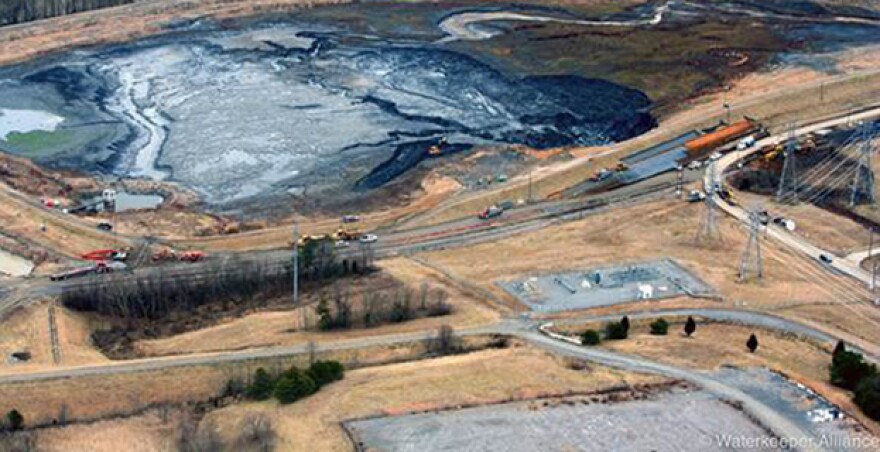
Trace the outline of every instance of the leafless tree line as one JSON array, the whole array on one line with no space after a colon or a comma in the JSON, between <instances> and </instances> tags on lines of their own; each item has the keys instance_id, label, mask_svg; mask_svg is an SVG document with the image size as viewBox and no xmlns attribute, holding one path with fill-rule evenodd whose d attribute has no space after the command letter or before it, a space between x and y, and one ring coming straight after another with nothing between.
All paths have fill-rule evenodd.
<instances>
[{"instance_id":1,"label":"leafless tree line","mask_svg":"<svg viewBox=\"0 0 880 452\"><path fill-rule=\"evenodd\" d=\"M292 292L292 263L278 264L251 261L243 262L232 261L201 264L207 267L196 275L188 274L177 275L160 270L134 278L129 275L100 275L93 277L90 282L64 289L60 299L66 307L81 311L87 311L124 319L160 319L175 311L191 311L201 306L214 303L221 303L227 308L243 305L257 297L266 298L278 297ZM360 274L371 270L362 264L358 266L354 261L337 261L333 255L320 252L301 260L301 281L312 284L325 283L356 272Z\"/></svg>"},{"instance_id":2,"label":"leafless tree line","mask_svg":"<svg viewBox=\"0 0 880 452\"><path fill-rule=\"evenodd\" d=\"M393 289L361 291L358 297L353 296L349 289L337 283L322 292L314 310L316 321L314 325L308 320L304 321L306 328L314 326L322 330L345 329L356 327L372 327L389 323L399 323L421 317L432 317L448 315L452 312L452 306L447 302L448 294L441 288L431 290L427 283L423 283L417 292L402 284Z\"/></svg>"}]
</instances>

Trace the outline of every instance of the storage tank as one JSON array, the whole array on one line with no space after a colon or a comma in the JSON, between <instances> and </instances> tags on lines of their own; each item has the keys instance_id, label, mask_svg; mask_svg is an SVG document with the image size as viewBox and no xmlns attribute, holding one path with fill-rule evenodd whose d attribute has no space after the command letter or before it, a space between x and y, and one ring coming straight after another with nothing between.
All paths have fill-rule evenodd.
<instances>
[{"instance_id":1,"label":"storage tank","mask_svg":"<svg viewBox=\"0 0 880 452\"><path fill-rule=\"evenodd\" d=\"M717 147L751 132L757 128L757 124L748 119L744 119L727 126L723 127L713 132L701 136L685 143L686 148L690 154L694 154Z\"/></svg>"}]
</instances>

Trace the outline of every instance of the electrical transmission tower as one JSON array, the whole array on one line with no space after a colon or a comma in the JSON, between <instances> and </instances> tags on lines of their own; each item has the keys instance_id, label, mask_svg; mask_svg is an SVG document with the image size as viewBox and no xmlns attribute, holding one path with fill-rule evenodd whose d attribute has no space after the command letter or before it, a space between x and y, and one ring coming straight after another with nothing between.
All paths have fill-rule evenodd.
<instances>
[{"instance_id":1,"label":"electrical transmission tower","mask_svg":"<svg viewBox=\"0 0 880 452\"><path fill-rule=\"evenodd\" d=\"M710 165L707 172L708 176L706 182L705 210L706 214L701 223L696 238L696 244L711 244L723 241L717 222L717 215L715 201L715 162L713 161Z\"/></svg>"},{"instance_id":2,"label":"electrical transmission tower","mask_svg":"<svg viewBox=\"0 0 880 452\"><path fill-rule=\"evenodd\" d=\"M784 163L775 200L779 203L787 202L793 204L798 203L798 196L799 186L797 176L796 154L797 146L794 122L788 126L788 137L784 146Z\"/></svg>"},{"instance_id":3,"label":"electrical transmission tower","mask_svg":"<svg viewBox=\"0 0 880 452\"><path fill-rule=\"evenodd\" d=\"M851 187L850 207L854 207L856 204L865 203L872 205L876 205L876 199L874 189L874 176L871 164L871 155L874 151L873 146L873 127L869 121L862 125L861 138L857 167Z\"/></svg>"},{"instance_id":4,"label":"electrical transmission tower","mask_svg":"<svg viewBox=\"0 0 880 452\"><path fill-rule=\"evenodd\" d=\"M749 237L744 251L741 257L739 265L739 281L742 282L748 280L750 275L754 275L760 281L763 276L763 269L760 243L761 213L762 209L758 206L754 206L749 212Z\"/></svg>"}]
</instances>

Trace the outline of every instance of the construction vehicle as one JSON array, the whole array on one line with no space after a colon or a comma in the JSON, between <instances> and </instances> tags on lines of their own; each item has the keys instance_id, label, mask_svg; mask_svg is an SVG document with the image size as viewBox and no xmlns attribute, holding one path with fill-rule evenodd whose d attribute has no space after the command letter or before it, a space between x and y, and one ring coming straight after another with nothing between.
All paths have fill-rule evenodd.
<instances>
[{"instance_id":1,"label":"construction vehicle","mask_svg":"<svg viewBox=\"0 0 880 452\"><path fill-rule=\"evenodd\" d=\"M125 261L129 255L125 252L112 249L103 249L90 252L82 255L81 258L85 260L94 261Z\"/></svg>"},{"instance_id":2,"label":"construction vehicle","mask_svg":"<svg viewBox=\"0 0 880 452\"><path fill-rule=\"evenodd\" d=\"M734 196L732 192L729 188L725 187L716 187L716 192L722 200L726 202L731 205L736 205L736 201Z\"/></svg>"},{"instance_id":3,"label":"construction vehicle","mask_svg":"<svg viewBox=\"0 0 880 452\"><path fill-rule=\"evenodd\" d=\"M87 267L80 267L63 272L54 274L50 276L50 281L59 281L91 274L103 274L126 269L127 267L123 262L105 262L103 261Z\"/></svg>"},{"instance_id":4,"label":"construction vehicle","mask_svg":"<svg viewBox=\"0 0 880 452\"><path fill-rule=\"evenodd\" d=\"M430 146L427 153L431 156L438 156L442 155L443 151L443 147L448 143L445 137L444 138L440 138L436 144Z\"/></svg>"},{"instance_id":5,"label":"construction vehicle","mask_svg":"<svg viewBox=\"0 0 880 452\"><path fill-rule=\"evenodd\" d=\"M351 229L339 228L332 236L331 238L336 241L342 240L345 241L349 241L358 239L362 235L357 229Z\"/></svg>"},{"instance_id":6,"label":"construction vehicle","mask_svg":"<svg viewBox=\"0 0 880 452\"><path fill-rule=\"evenodd\" d=\"M484 210L478 214L478 218L484 220L499 216L503 213L504 209L496 205L492 205Z\"/></svg>"},{"instance_id":7,"label":"construction vehicle","mask_svg":"<svg viewBox=\"0 0 880 452\"><path fill-rule=\"evenodd\" d=\"M153 254L152 258L153 262L160 262L172 260L184 262L198 262L206 258L206 253L199 251L185 251L181 253L169 248L163 248L163 249Z\"/></svg>"},{"instance_id":8,"label":"construction vehicle","mask_svg":"<svg viewBox=\"0 0 880 452\"><path fill-rule=\"evenodd\" d=\"M782 144L778 144L774 146L768 151L764 152L764 153L762 158L764 162L769 162L776 159L783 151L783 148Z\"/></svg>"},{"instance_id":9,"label":"construction vehicle","mask_svg":"<svg viewBox=\"0 0 880 452\"><path fill-rule=\"evenodd\" d=\"M304 235L300 237L297 242L297 246L302 247L313 241L329 240L333 238L325 233L320 235Z\"/></svg>"}]
</instances>

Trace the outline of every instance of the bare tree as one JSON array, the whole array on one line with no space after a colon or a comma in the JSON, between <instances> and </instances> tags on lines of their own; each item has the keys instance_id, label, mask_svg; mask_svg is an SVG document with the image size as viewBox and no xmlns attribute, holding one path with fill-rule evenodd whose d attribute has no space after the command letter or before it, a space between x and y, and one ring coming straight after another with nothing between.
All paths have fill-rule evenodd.
<instances>
[{"instance_id":1,"label":"bare tree","mask_svg":"<svg viewBox=\"0 0 880 452\"><path fill-rule=\"evenodd\" d=\"M454 329L449 325L443 325L438 328L436 336L428 338L426 342L426 349L428 353L440 356L447 355L459 352L461 349L458 338L455 336Z\"/></svg>"},{"instance_id":2,"label":"bare tree","mask_svg":"<svg viewBox=\"0 0 880 452\"><path fill-rule=\"evenodd\" d=\"M242 421L239 435L237 441L237 450L242 450L260 452L269 452L275 449L276 437L276 433L270 418L266 415L262 413L249 413Z\"/></svg>"},{"instance_id":3,"label":"bare tree","mask_svg":"<svg viewBox=\"0 0 880 452\"><path fill-rule=\"evenodd\" d=\"M419 293L419 303L420 301L419 307L422 311L426 310L427 306L427 302L429 291L429 286L427 282L422 282L420 286Z\"/></svg>"},{"instance_id":4,"label":"bare tree","mask_svg":"<svg viewBox=\"0 0 880 452\"><path fill-rule=\"evenodd\" d=\"M10 432L4 433L0 432L0 451L7 452L33 452L37 450L36 445L36 439L32 432Z\"/></svg>"}]
</instances>

